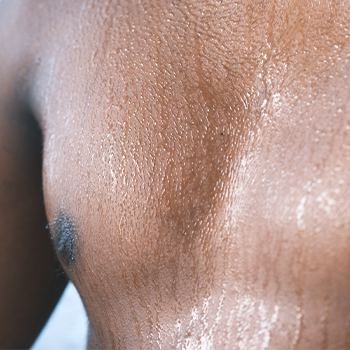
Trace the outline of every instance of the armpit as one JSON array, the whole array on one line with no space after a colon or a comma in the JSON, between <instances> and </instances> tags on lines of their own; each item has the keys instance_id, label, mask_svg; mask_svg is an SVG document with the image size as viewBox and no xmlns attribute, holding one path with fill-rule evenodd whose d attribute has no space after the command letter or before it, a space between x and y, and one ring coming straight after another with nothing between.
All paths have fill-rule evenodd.
<instances>
[{"instance_id":1,"label":"armpit","mask_svg":"<svg viewBox=\"0 0 350 350\"><path fill-rule=\"evenodd\" d=\"M65 267L69 267L75 264L76 255L76 251L77 237L75 228L73 223L69 217L65 215L61 215L53 220L49 225L52 237L57 254L60 260Z\"/></svg>"}]
</instances>

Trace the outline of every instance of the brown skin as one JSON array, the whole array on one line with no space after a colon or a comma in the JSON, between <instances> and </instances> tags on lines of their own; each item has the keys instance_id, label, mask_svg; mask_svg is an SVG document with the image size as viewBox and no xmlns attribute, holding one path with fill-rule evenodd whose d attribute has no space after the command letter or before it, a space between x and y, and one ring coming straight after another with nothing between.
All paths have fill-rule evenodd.
<instances>
[{"instance_id":1,"label":"brown skin","mask_svg":"<svg viewBox=\"0 0 350 350\"><path fill-rule=\"evenodd\" d=\"M76 230L76 265L65 268L82 297L90 322L88 349L350 349L350 192L350 61L350 3L337 1L204 1L126 0L102 2L88 1L26 1L13 11L11 46L7 45L4 56L8 68L0 72L9 85L25 83L22 93L40 124L44 137L43 177L46 211L49 222L63 214L71 219ZM13 226L25 214L33 221L35 214L23 207L23 212L4 216ZM23 183L20 195L30 188L39 197L40 185L26 187L20 175L10 175ZM28 143L18 127L11 131L21 146ZM0 15L14 5L8 0L0 4ZM8 102L7 88L1 92L1 103L6 106ZM2 105L2 124L9 115ZM13 174L23 174L23 170L13 170Z\"/></svg>"},{"instance_id":2,"label":"brown skin","mask_svg":"<svg viewBox=\"0 0 350 350\"><path fill-rule=\"evenodd\" d=\"M3 40L3 28L1 28L1 34L0 73L0 219L0 282L0 349L20 349L29 348L36 338L50 315L66 284L67 280L63 274L56 257L48 234L42 187L42 142L40 130L27 105L24 97L25 83L16 69L21 69L7 60L6 53L9 53ZM11 32L12 23L3 20L3 4L1 4L1 23ZM15 20L14 14L10 12L10 17Z\"/></svg>"},{"instance_id":3,"label":"brown skin","mask_svg":"<svg viewBox=\"0 0 350 350\"><path fill-rule=\"evenodd\" d=\"M2 268L0 274L1 285L0 290L1 299L0 308L0 325L1 329L0 348L5 349L13 348L18 349L27 348L32 344L44 325L63 290L67 282L54 256L51 242L46 229L46 222L41 185L41 143L34 141L32 126L26 121L24 111L5 109L0 111L0 160L1 164L0 177L0 218L1 222L0 249L0 263Z\"/></svg>"}]
</instances>

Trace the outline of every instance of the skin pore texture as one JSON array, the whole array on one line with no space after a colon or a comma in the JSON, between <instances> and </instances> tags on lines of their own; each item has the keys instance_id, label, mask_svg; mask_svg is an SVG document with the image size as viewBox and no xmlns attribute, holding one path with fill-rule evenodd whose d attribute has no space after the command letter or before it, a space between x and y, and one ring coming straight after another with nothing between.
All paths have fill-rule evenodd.
<instances>
[{"instance_id":1,"label":"skin pore texture","mask_svg":"<svg viewBox=\"0 0 350 350\"><path fill-rule=\"evenodd\" d=\"M24 93L44 134L43 181L46 212L57 254L67 274L80 293L89 318L89 349L343 349L350 348L350 72L350 1L264 0L260 1L194 0L23 1L18 5L1 0L0 11L14 6L13 17L8 24L12 45L8 56L14 68L13 79L24 82Z\"/></svg>"}]
</instances>

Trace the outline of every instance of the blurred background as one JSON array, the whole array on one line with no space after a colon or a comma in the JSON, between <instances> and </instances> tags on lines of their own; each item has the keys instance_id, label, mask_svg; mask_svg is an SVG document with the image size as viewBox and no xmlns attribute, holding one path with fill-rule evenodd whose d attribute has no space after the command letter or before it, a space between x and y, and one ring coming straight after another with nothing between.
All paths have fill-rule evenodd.
<instances>
[{"instance_id":1,"label":"blurred background","mask_svg":"<svg viewBox=\"0 0 350 350\"><path fill-rule=\"evenodd\" d=\"M85 350L88 326L88 320L80 297L73 284L70 281L67 287L55 309L49 320L31 349L34 350Z\"/></svg>"}]
</instances>

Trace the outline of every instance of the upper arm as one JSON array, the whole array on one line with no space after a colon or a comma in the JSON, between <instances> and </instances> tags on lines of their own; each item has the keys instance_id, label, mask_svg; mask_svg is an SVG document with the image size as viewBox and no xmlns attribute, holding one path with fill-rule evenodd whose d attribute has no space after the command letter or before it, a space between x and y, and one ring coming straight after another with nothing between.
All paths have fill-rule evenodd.
<instances>
[{"instance_id":1,"label":"upper arm","mask_svg":"<svg viewBox=\"0 0 350 350\"><path fill-rule=\"evenodd\" d=\"M0 348L28 348L33 342L46 321L63 290L66 283L65 277L58 274L58 264L53 252L48 231L45 227L47 223L42 191L42 149L41 132L34 118L25 102L21 81L22 67L14 60L14 56L10 49L11 43L16 46L14 35L9 35L13 30L11 21L2 21L6 15L15 15L10 6L1 5L0 10L0 15L2 23L0 30L0 43L2 47L0 55L0 171L0 327Z\"/></svg>"}]
</instances>

